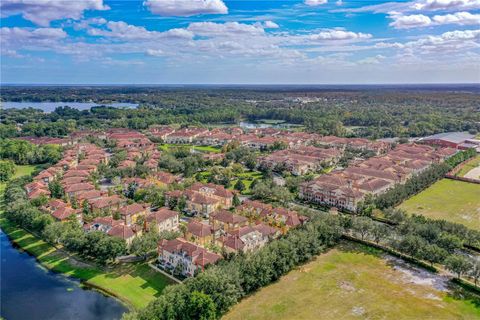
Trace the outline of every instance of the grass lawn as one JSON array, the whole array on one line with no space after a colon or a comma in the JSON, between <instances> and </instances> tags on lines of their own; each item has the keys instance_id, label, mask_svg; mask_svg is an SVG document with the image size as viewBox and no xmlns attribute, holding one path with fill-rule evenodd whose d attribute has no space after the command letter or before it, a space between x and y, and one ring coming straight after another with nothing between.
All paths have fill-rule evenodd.
<instances>
[{"instance_id":1,"label":"grass lawn","mask_svg":"<svg viewBox=\"0 0 480 320\"><path fill-rule=\"evenodd\" d=\"M465 164L462 168L457 174L457 176L463 177L464 176L471 170L480 166L480 155L478 155L472 159Z\"/></svg>"},{"instance_id":2,"label":"grass lawn","mask_svg":"<svg viewBox=\"0 0 480 320\"><path fill-rule=\"evenodd\" d=\"M446 179L442 179L422 192L405 201L400 207L410 213L415 214L421 214L428 217L438 219L444 219L452 222L461 223L473 229L480 230L480 185L476 184Z\"/></svg>"},{"instance_id":3,"label":"grass lawn","mask_svg":"<svg viewBox=\"0 0 480 320\"><path fill-rule=\"evenodd\" d=\"M387 260L383 259L380 253L355 244L345 243L319 256L312 262L307 264L283 277L277 282L263 289L239 303L222 319L227 320L237 320L318 319L423 319L480 319L480 306L471 300L460 300L448 292L438 290L426 281L417 281L406 273L390 266Z\"/></svg>"},{"instance_id":4,"label":"grass lawn","mask_svg":"<svg viewBox=\"0 0 480 320\"><path fill-rule=\"evenodd\" d=\"M35 166L33 165L15 165L15 169L16 169L14 176L11 178L17 178L22 176L29 175L35 170ZM6 185L5 183L0 183L0 193L3 193L4 189Z\"/></svg>"},{"instance_id":5,"label":"grass lawn","mask_svg":"<svg viewBox=\"0 0 480 320\"><path fill-rule=\"evenodd\" d=\"M197 151L205 153L219 153L221 152L221 148L213 146L202 146L182 144L162 144L157 147L161 150L166 151L167 151L171 148L180 147L192 148Z\"/></svg>"}]
</instances>

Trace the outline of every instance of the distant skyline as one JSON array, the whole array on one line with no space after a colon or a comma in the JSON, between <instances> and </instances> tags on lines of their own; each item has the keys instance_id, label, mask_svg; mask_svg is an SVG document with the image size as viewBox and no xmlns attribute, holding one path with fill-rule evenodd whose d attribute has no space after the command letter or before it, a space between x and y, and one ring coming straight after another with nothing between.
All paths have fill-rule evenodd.
<instances>
[{"instance_id":1,"label":"distant skyline","mask_svg":"<svg viewBox=\"0 0 480 320\"><path fill-rule=\"evenodd\" d=\"M20 84L365 84L480 83L480 0L410 0L404 1L331 0L277 1L167 0L76 0L2 0L0 4L1 18L1 83Z\"/></svg>"}]
</instances>

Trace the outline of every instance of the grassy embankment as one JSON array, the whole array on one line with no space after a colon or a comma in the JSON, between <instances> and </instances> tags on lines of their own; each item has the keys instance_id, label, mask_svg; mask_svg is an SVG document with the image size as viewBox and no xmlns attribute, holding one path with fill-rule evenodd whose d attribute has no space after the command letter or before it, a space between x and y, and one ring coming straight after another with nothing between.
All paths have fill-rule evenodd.
<instances>
[{"instance_id":1,"label":"grassy embankment","mask_svg":"<svg viewBox=\"0 0 480 320\"><path fill-rule=\"evenodd\" d=\"M343 243L325 254L320 255L313 261L291 272L272 285L266 287L239 303L223 319L230 320L309 319L463 319L478 319L480 315L480 302L478 298L469 296L466 292L461 292L464 298L460 298L459 292L460 288L454 287L449 291L440 291L427 279L410 274L407 269L393 267L391 261L385 259L380 251L353 243Z\"/></svg>"},{"instance_id":2,"label":"grassy embankment","mask_svg":"<svg viewBox=\"0 0 480 320\"><path fill-rule=\"evenodd\" d=\"M477 156L468 161L459 171L457 174L457 176L463 177L471 170L480 166L480 155L477 155Z\"/></svg>"},{"instance_id":3,"label":"grassy embankment","mask_svg":"<svg viewBox=\"0 0 480 320\"><path fill-rule=\"evenodd\" d=\"M140 263L119 265L112 268L105 268L80 262L68 253L57 249L49 244L11 223L3 217L3 213L0 209L0 227L9 237L16 244L22 249L36 257L39 262L45 267L53 271L81 280L85 284L96 288L118 298L130 307L139 308L146 306L149 302L158 297L166 286L172 283L168 278L153 270L145 263ZM16 176L26 175L32 172L34 167L21 166L17 170ZM4 185L0 185L1 193L3 193Z\"/></svg>"},{"instance_id":4,"label":"grassy embankment","mask_svg":"<svg viewBox=\"0 0 480 320\"><path fill-rule=\"evenodd\" d=\"M468 227L476 230L480 230L480 185L476 184L447 179L442 179L420 193L403 202L400 207L409 213L416 214L420 214L435 219L443 219L452 222L463 224Z\"/></svg>"}]
</instances>

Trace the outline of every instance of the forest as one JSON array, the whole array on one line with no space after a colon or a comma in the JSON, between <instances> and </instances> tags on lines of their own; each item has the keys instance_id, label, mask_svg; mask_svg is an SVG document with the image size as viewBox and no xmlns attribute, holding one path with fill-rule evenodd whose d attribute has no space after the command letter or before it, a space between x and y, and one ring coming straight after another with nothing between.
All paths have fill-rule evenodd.
<instances>
[{"instance_id":1,"label":"forest","mask_svg":"<svg viewBox=\"0 0 480 320\"><path fill-rule=\"evenodd\" d=\"M27 136L64 136L70 132L84 128L126 127L134 129L145 129L152 125L160 124L164 125L171 124L209 126L224 124L237 124L242 120L253 121L261 119L283 120L288 123L303 125L307 131L328 135L347 136L357 136L373 138L396 137L415 137L450 131L468 131L475 134L480 131L480 101L478 88L432 88L428 90L420 88L387 89L381 88L332 89L252 88L222 88L194 87L190 88L132 87L6 87L1 89L2 101L65 101L66 106L57 108L53 113L46 113L33 109L14 110L6 109L1 111L2 122L0 132L2 137ZM92 102L101 104L89 110L81 111L68 107L68 102ZM105 105L112 102L138 103L139 107L135 109L117 109Z\"/></svg>"}]
</instances>

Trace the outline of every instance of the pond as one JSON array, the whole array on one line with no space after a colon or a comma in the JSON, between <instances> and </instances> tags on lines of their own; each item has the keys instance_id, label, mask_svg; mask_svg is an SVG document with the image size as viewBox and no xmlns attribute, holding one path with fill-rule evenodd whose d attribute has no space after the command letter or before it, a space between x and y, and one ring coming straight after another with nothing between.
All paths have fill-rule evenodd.
<instances>
[{"instance_id":1,"label":"pond","mask_svg":"<svg viewBox=\"0 0 480 320\"><path fill-rule=\"evenodd\" d=\"M93 107L96 106L104 105L117 108L134 108L138 107L138 104L128 103L122 103L100 104L91 102L85 103L87 102L12 102L9 101L5 102L1 102L2 108L8 109L12 108L21 109L30 108L39 109L45 112L52 112L58 107L68 106L80 110L88 110Z\"/></svg>"},{"instance_id":2,"label":"pond","mask_svg":"<svg viewBox=\"0 0 480 320\"><path fill-rule=\"evenodd\" d=\"M76 319L88 320L99 319L120 319L123 313L127 311L126 307L113 298L104 295L97 291L81 288L79 282L44 269L36 262L35 258L24 252L17 250L12 244L4 232L0 230L0 238L1 262L0 271L1 275L0 302L0 317L7 320L63 319L61 320Z\"/></svg>"},{"instance_id":3,"label":"pond","mask_svg":"<svg viewBox=\"0 0 480 320\"><path fill-rule=\"evenodd\" d=\"M282 122L278 123L252 122L241 121L240 123L239 121L239 126L244 129L272 128L281 129L290 129L304 127L301 125Z\"/></svg>"}]
</instances>

